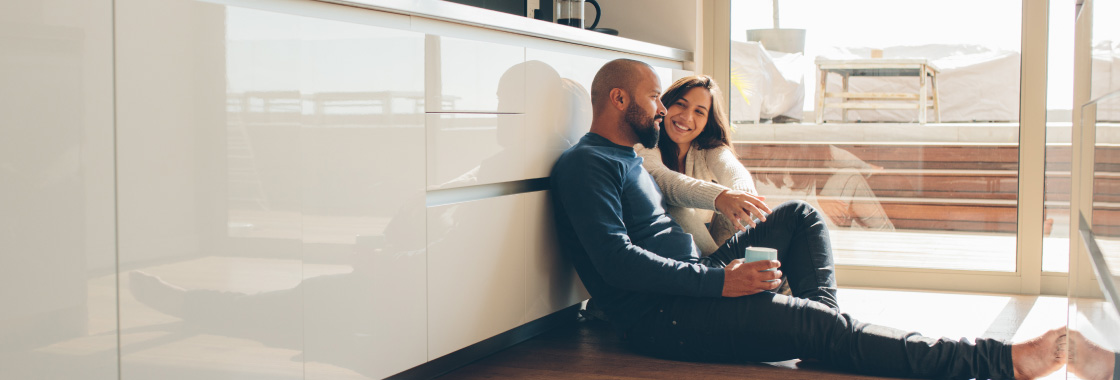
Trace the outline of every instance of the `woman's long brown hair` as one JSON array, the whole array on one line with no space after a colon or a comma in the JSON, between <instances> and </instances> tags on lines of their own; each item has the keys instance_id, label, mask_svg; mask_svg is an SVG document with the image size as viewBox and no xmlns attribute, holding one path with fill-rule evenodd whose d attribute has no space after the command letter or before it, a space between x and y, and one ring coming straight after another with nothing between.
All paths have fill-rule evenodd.
<instances>
[{"instance_id":1,"label":"woman's long brown hair","mask_svg":"<svg viewBox=\"0 0 1120 380\"><path fill-rule=\"evenodd\" d=\"M661 97L661 101L668 109L693 88L700 87L707 89L711 95L711 103L706 124L703 130L691 143L701 149L710 149L722 146L731 147L730 136L732 132L722 102L722 92L714 80L706 75L697 75L679 79L670 86ZM678 167L679 146L667 136L665 124L666 118L661 125L658 148L661 153L663 163L672 170L683 173L683 168Z\"/></svg>"}]
</instances>

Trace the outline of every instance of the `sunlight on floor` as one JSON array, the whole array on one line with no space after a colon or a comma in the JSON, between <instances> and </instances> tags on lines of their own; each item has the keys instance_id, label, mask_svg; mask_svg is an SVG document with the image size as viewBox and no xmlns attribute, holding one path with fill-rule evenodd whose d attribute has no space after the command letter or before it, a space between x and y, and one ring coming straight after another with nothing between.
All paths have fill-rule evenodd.
<instances>
[{"instance_id":1,"label":"sunlight on floor","mask_svg":"<svg viewBox=\"0 0 1120 380\"><path fill-rule=\"evenodd\" d=\"M861 321L885 325L906 330L913 330L932 337L947 337L952 339L980 337L1006 340L1016 342L1035 337L1050 329L1066 325L1068 300L1064 297L1031 296L892 290L854 288L842 288L839 293L841 309ZM1066 379L1066 372L1064 368L1044 378L1047 379Z\"/></svg>"}]
</instances>

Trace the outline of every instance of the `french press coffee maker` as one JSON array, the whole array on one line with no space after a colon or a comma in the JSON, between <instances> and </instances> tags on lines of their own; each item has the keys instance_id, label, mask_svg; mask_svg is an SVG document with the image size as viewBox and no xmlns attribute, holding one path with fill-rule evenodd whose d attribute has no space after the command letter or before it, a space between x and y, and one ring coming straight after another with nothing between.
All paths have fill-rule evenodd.
<instances>
[{"instance_id":1,"label":"french press coffee maker","mask_svg":"<svg viewBox=\"0 0 1120 380\"><path fill-rule=\"evenodd\" d=\"M583 29L594 29L597 25L600 19L601 13L601 9L596 0L555 0L555 11L554 15L556 23L576 27ZM590 26L585 26L585 14L584 7L585 3L589 3L595 8L596 12L595 17Z\"/></svg>"}]
</instances>

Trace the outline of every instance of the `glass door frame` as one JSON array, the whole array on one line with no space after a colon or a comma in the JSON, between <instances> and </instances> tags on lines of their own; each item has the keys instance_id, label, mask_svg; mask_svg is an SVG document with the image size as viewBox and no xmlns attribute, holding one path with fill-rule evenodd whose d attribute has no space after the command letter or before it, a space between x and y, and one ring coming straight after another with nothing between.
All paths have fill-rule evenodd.
<instances>
[{"instance_id":1,"label":"glass door frame","mask_svg":"<svg viewBox=\"0 0 1120 380\"><path fill-rule=\"evenodd\" d=\"M996 293L1066 295L1068 274L1042 271L1044 178L1046 139L1047 64L1049 24L1049 0L1022 0L1019 156L1016 249L1016 272L1007 272L837 265L837 275L842 286L871 287ZM701 0L703 43L697 57L696 68L722 83L730 83L731 0ZM729 92L724 92L724 104L730 106ZM1079 257L1075 252L1071 243L1071 258ZM1079 122L1074 118L1074 137Z\"/></svg>"},{"instance_id":2,"label":"glass door frame","mask_svg":"<svg viewBox=\"0 0 1120 380\"><path fill-rule=\"evenodd\" d=\"M1084 111L1096 108L1097 102L1102 99L1116 96L1116 92L1109 92L1096 99L1092 99L1092 51L1094 42L1093 29L1095 0L1078 0L1078 10L1075 28L1074 55L1074 90L1072 170L1073 174L1071 201L1071 214L1079 213L1091 221L1093 217L1093 194L1094 190L1095 152L1097 137L1095 114ZM1071 226L1070 240L1069 297L1090 297L1099 298L1103 296L1097 283L1080 232L1075 226Z\"/></svg>"}]
</instances>

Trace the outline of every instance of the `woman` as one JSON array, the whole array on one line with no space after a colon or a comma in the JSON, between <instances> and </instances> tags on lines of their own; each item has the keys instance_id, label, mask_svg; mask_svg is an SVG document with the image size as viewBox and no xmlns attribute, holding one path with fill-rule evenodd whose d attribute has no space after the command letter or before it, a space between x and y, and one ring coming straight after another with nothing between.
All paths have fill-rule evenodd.
<instances>
[{"instance_id":1,"label":"woman","mask_svg":"<svg viewBox=\"0 0 1120 380\"><path fill-rule=\"evenodd\" d=\"M656 149L635 148L644 159L644 165L661 188L669 207L668 211L673 218L686 232L690 233L705 257L713 252L738 230L742 228L740 218L753 225L750 214L763 220L769 209L761 202L750 173L741 164L732 149L730 139L731 132L722 104L722 94L717 84L706 74L679 79L663 93L661 100L668 110L660 130L659 144ZM727 207L721 207L720 203L746 200L756 198L758 206L729 211ZM714 214L713 209L721 210L722 214ZM727 218L724 214L732 214L734 218Z\"/></svg>"},{"instance_id":2,"label":"woman","mask_svg":"<svg viewBox=\"0 0 1120 380\"><path fill-rule=\"evenodd\" d=\"M849 152L830 146L830 167L838 170L824 185L818 197L816 183L791 184L789 173L777 180L771 175L762 177L757 185L733 151L730 140L731 131L722 104L722 94L717 84L707 75L680 78L660 97L667 110L656 149L635 148L645 160L644 166L653 176L662 190L669 205L669 212L685 231L692 234L703 255L711 254L738 230L743 228L740 217L753 226L752 215L763 220L770 210L763 205L756 210L739 207L753 198L759 201L765 198L758 195L757 186L765 187L769 193L788 195L779 199L804 199L825 215L831 227L893 231L894 227L864 179L865 171L883 169L863 162ZM809 156L804 147L781 152L786 161L776 156L769 161L772 167L789 167L790 161L801 160ZM790 198L799 188L809 192Z\"/></svg>"}]
</instances>

